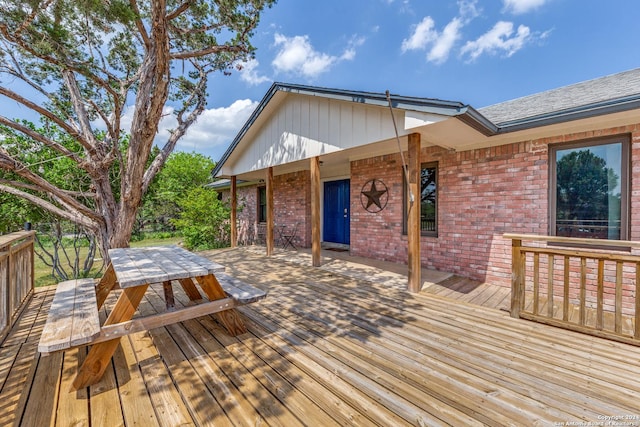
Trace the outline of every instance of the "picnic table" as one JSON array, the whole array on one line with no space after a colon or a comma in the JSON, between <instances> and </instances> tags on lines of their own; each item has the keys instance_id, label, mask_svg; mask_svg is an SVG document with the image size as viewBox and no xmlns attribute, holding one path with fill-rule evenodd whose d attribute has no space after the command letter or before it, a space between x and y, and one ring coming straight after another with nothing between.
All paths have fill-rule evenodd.
<instances>
[{"instance_id":1,"label":"picnic table","mask_svg":"<svg viewBox=\"0 0 640 427\"><path fill-rule=\"evenodd\" d=\"M111 261L104 275L96 285L94 279L81 279L65 281L58 285L41 338L38 349L44 354L85 345L92 345L73 382L72 390L77 390L99 382L123 336L214 313L216 318L232 336L246 332L245 326L234 307L258 301L266 297L265 292L224 273L224 266L176 246L156 247L110 249L109 254ZM163 293L167 308L166 312L142 317L133 317L150 285L162 283ZM117 289L121 289L117 300L105 322L101 325L98 312L110 294ZM176 308L172 286L176 282L180 285L192 304ZM200 294L197 284L204 293L206 299Z\"/></svg>"}]
</instances>

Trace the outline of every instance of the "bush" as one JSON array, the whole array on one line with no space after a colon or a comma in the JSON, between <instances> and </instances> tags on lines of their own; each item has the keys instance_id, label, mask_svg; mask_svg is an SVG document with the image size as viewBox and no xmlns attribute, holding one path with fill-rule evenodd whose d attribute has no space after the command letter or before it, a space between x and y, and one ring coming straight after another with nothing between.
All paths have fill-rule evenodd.
<instances>
[{"instance_id":1,"label":"bush","mask_svg":"<svg viewBox=\"0 0 640 427\"><path fill-rule=\"evenodd\" d=\"M229 209L218 198L217 191L201 187L193 189L178 201L181 211L178 219L172 221L183 237L184 245L191 250L203 250L224 247L229 245Z\"/></svg>"}]
</instances>

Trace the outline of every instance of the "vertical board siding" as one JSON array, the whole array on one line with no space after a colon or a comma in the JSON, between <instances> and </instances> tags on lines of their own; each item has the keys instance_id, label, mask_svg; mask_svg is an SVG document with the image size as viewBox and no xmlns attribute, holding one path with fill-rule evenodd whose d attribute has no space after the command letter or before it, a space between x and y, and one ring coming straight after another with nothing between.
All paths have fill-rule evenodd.
<instances>
[{"instance_id":1,"label":"vertical board siding","mask_svg":"<svg viewBox=\"0 0 640 427\"><path fill-rule=\"evenodd\" d=\"M272 167L329 153L394 138L395 133L388 109L312 96L288 96L271 114L262 126L255 122L256 129L252 130L250 140L246 141L245 150L239 152L239 156L233 167L235 174ZM402 111L396 111L396 120L399 124L403 123L404 117ZM406 134L401 127L399 131Z\"/></svg>"}]
</instances>

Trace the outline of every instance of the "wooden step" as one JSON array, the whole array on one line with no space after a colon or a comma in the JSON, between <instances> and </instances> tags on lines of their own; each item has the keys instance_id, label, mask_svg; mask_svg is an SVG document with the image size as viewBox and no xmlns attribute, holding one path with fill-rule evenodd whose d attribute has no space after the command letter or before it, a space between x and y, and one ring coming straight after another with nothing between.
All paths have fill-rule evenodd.
<instances>
[{"instance_id":1,"label":"wooden step","mask_svg":"<svg viewBox=\"0 0 640 427\"><path fill-rule=\"evenodd\" d=\"M89 343L100 334L100 324L96 298L95 281L90 279L77 279L60 282L57 286L56 292L44 327L38 347L38 351L44 354L67 349Z\"/></svg>"}]
</instances>

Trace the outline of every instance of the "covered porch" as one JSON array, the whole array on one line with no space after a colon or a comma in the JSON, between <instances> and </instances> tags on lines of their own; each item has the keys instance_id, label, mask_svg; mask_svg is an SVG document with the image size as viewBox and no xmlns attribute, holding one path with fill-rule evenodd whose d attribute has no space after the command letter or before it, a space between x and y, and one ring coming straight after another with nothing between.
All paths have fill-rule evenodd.
<instances>
[{"instance_id":1,"label":"covered porch","mask_svg":"<svg viewBox=\"0 0 640 427\"><path fill-rule=\"evenodd\" d=\"M240 309L250 332L232 339L208 316L124 337L102 382L72 394L68 390L84 348L42 357L35 351L54 290L38 289L0 348L0 424L5 425L253 425L430 425L565 425L582 421L596 424L613 421L640 426L640 348L510 317L508 291L489 284L463 281L452 275L427 276L421 293L406 293L406 275L379 263L376 267L324 253L321 268L313 268L311 253L276 250L269 258L259 249L248 247L207 252L207 257L226 266L229 273L270 293L266 300ZM145 297L140 310L151 313L162 305L161 288ZM188 304L186 296L176 294L176 304Z\"/></svg>"}]
</instances>

